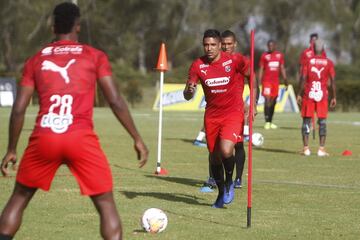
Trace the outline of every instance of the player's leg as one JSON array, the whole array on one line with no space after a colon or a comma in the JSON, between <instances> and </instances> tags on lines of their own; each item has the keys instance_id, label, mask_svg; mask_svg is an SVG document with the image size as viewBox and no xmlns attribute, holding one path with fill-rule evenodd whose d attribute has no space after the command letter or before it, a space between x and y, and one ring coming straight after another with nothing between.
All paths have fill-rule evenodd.
<instances>
[{"instance_id":1,"label":"player's leg","mask_svg":"<svg viewBox=\"0 0 360 240\"><path fill-rule=\"evenodd\" d=\"M110 240L118 240L122 239L122 227L119 215L117 211L112 191L98 195L90 196L99 214L100 218L100 229L101 235L103 239Z\"/></svg>"},{"instance_id":2,"label":"player's leg","mask_svg":"<svg viewBox=\"0 0 360 240\"><path fill-rule=\"evenodd\" d=\"M216 188L216 183L214 177L212 173L211 164L211 155L209 152L208 157L208 167L209 177L206 182L204 182L200 189L201 192L207 193L215 191L212 189Z\"/></svg>"},{"instance_id":3,"label":"player's leg","mask_svg":"<svg viewBox=\"0 0 360 240\"><path fill-rule=\"evenodd\" d=\"M328 105L327 98L325 98L325 99L321 101L316 103L316 108L318 119L319 133L320 145L318 150L317 155L321 157L328 156L330 155L325 151L325 143L327 132L327 126L326 121L328 110Z\"/></svg>"},{"instance_id":4,"label":"player's leg","mask_svg":"<svg viewBox=\"0 0 360 240\"><path fill-rule=\"evenodd\" d=\"M270 114L269 118L270 124L271 122L270 127L272 129L277 129L277 124L276 126L273 122L272 124L274 113L274 112L276 104L276 97L272 97L270 101L271 101L270 106L270 111L269 115Z\"/></svg>"},{"instance_id":5,"label":"player's leg","mask_svg":"<svg viewBox=\"0 0 360 240\"><path fill-rule=\"evenodd\" d=\"M0 219L0 239L10 239L14 237L19 228L21 224L23 214L25 209L37 190L36 188L30 188L23 185L19 183L16 183L12 194L1 214Z\"/></svg>"},{"instance_id":6,"label":"player's leg","mask_svg":"<svg viewBox=\"0 0 360 240\"><path fill-rule=\"evenodd\" d=\"M265 96L264 111L265 124L264 128L266 129L270 129L271 125L271 103L272 105L271 98L269 96Z\"/></svg>"},{"instance_id":7,"label":"player's leg","mask_svg":"<svg viewBox=\"0 0 360 240\"><path fill-rule=\"evenodd\" d=\"M221 156L219 151L214 151L211 155L210 161L211 163L211 170L218 189L218 194L217 198L215 202L212 206L215 208L222 208L224 205L223 197L224 195L224 171L221 159Z\"/></svg>"},{"instance_id":8,"label":"player's leg","mask_svg":"<svg viewBox=\"0 0 360 240\"><path fill-rule=\"evenodd\" d=\"M318 156L322 157L325 156L329 156L329 155L325 150L325 145L327 130L326 118L319 118L318 121L319 128L319 132L320 146L318 150Z\"/></svg>"},{"instance_id":9,"label":"player's leg","mask_svg":"<svg viewBox=\"0 0 360 240\"><path fill-rule=\"evenodd\" d=\"M242 187L241 183L242 181L242 177L245 161L245 151L244 147L243 142L237 142L235 146L235 161L236 169L235 186L233 187L237 188L241 188Z\"/></svg>"},{"instance_id":10,"label":"player's leg","mask_svg":"<svg viewBox=\"0 0 360 240\"><path fill-rule=\"evenodd\" d=\"M309 147L309 137L311 126L311 117L303 117L303 121L301 130L302 134L303 144L303 153L305 156L309 156L311 153Z\"/></svg>"}]
</instances>

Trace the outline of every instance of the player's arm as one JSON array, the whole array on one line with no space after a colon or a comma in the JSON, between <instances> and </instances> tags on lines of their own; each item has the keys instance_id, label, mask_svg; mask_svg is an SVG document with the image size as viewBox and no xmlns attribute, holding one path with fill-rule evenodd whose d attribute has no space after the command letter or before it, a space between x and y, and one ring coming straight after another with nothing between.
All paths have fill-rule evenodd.
<instances>
[{"instance_id":1,"label":"player's arm","mask_svg":"<svg viewBox=\"0 0 360 240\"><path fill-rule=\"evenodd\" d=\"M144 166L147 161L149 152L135 126L133 119L130 114L129 110L125 101L122 96L118 92L114 82L111 76L103 76L98 81L99 85L105 97L108 102L111 109L119 121L122 125L127 131L134 140L134 146L137 153L138 160L140 161L139 164L140 167Z\"/></svg>"},{"instance_id":2,"label":"player's arm","mask_svg":"<svg viewBox=\"0 0 360 240\"><path fill-rule=\"evenodd\" d=\"M331 73L329 77L330 79L330 84L331 92L332 96L330 102L330 107L334 108L335 107L337 103L336 98L336 89L335 78L335 74L333 71L332 75Z\"/></svg>"},{"instance_id":3,"label":"player's arm","mask_svg":"<svg viewBox=\"0 0 360 240\"><path fill-rule=\"evenodd\" d=\"M194 95L196 91L196 83L197 83L199 78L197 73L198 71L198 66L194 61L190 67L188 74L188 79L184 89L183 94L184 98L188 101L193 98Z\"/></svg>"},{"instance_id":4,"label":"player's arm","mask_svg":"<svg viewBox=\"0 0 360 240\"><path fill-rule=\"evenodd\" d=\"M284 64L281 64L280 67L280 71L286 88L287 90L288 84L287 76L286 74L286 70Z\"/></svg>"},{"instance_id":5,"label":"player's arm","mask_svg":"<svg viewBox=\"0 0 360 240\"><path fill-rule=\"evenodd\" d=\"M299 89L297 97L297 102L300 106L302 102L302 98L304 91L304 87L305 77L302 73L300 76L299 87Z\"/></svg>"},{"instance_id":6,"label":"player's arm","mask_svg":"<svg viewBox=\"0 0 360 240\"><path fill-rule=\"evenodd\" d=\"M257 114L257 104L259 96L259 85L255 74L253 74L253 80L254 81L250 82L250 68L248 68L245 73L244 76L246 78L250 89L251 84L253 85L254 93L253 100L254 104L253 113L253 119Z\"/></svg>"},{"instance_id":7,"label":"player's arm","mask_svg":"<svg viewBox=\"0 0 360 240\"><path fill-rule=\"evenodd\" d=\"M1 167L1 171L4 176L6 176L9 174L8 165L11 161L15 169L16 159L16 150L18 141L20 136L24 121L26 110L34 91L34 88L30 86L20 86L14 105L12 109L10 117L9 132L7 152L2 160Z\"/></svg>"}]
</instances>

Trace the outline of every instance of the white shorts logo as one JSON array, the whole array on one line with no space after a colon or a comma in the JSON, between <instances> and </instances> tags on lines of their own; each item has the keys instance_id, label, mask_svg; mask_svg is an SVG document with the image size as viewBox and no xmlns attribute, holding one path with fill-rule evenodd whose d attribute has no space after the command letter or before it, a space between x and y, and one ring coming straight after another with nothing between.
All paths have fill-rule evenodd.
<instances>
[{"instance_id":1,"label":"white shorts logo","mask_svg":"<svg viewBox=\"0 0 360 240\"><path fill-rule=\"evenodd\" d=\"M205 84L210 87L226 85L230 82L230 78L228 77L220 77L218 78L213 78L205 80Z\"/></svg>"},{"instance_id":2,"label":"white shorts logo","mask_svg":"<svg viewBox=\"0 0 360 240\"><path fill-rule=\"evenodd\" d=\"M312 84L312 88L310 89L309 96L310 99L314 99L316 102L320 102L322 100L323 96L323 92L321 88L321 82L319 81L313 81Z\"/></svg>"},{"instance_id":3,"label":"white shorts logo","mask_svg":"<svg viewBox=\"0 0 360 240\"><path fill-rule=\"evenodd\" d=\"M41 70L49 70L51 71L60 73L60 74L65 81L65 82L67 85L70 81L67 70L72 64L76 62L76 60L75 59L71 59L65 66L66 67L61 67L54 63L54 62L47 60L46 60L42 62L42 66Z\"/></svg>"},{"instance_id":4,"label":"white shorts logo","mask_svg":"<svg viewBox=\"0 0 360 240\"><path fill-rule=\"evenodd\" d=\"M73 97L70 95L62 95L64 96L57 95L53 95L50 97L50 101L55 103L53 103L49 108L49 110L48 114L43 115L40 124L41 127L45 128L49 128L55 133L59 134L63 133L67 131L69 126L73 123L73 116L71 113L72 109ZM54 108L59 108L59 112L58 113L54 113Z\"/></svg>"}]
</instances>

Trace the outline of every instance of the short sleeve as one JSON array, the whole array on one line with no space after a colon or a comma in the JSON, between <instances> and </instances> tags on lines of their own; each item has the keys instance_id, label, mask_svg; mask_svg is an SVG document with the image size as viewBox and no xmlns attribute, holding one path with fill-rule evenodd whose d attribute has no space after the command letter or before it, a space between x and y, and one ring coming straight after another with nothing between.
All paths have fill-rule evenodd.
<instances>
[{"instance_id":1,"label":"short sleeve","mask_svg":"<svg viewBox=\"0 0 360 240\"><path fill-rule=\"evenodd\" d=\"M259 67L263 67L262 68L266 65L265 62L265 54L262 54L260 58L259 65Z\"/></svg>"},{"instance_id":2,"label":"short sleeve","mask_svg":"<svg viewBox=\"0 0 360 240\"><path fill-rule=\"evenodd\" d=\"M106 54L102 52L99 52L97 60L96 70L97 72L97 77L98 79L106 76L112 76L112 71L110 63Z\"/></svg>"},{"instance_id":3,"label":"short sleeve","mask_svg":"<svg viewBox=\"0 0 360 240\"><path fill-rule=\"evenodd\" d=\"M307 75L309 66L308 67L308 62L305 62L305 64L301 66L304 66L302 67L302 71L301 75L304 77L308 76Z\"/></svg>"},{"instance_id":4,"label":"short sleeve","mask_svg":"<svg viewBox=\"0 0 360 240\"><path fill-rule=\"evenodd\" d=\"M300 65L304 65L305 63L305 51L303 51L300 56L299 63Z\"/></svg>"},{"instance_id":5,"label":"short sleeve","mask_svg":"<svg viewBox=\"0 0 360 240\"><path fill-rule=\"evenodd\" d=\"M249 71L250 65L250 60L242 55L238 54L235 55L234 56L233 54L236 65L236 68L237 72L245 76L248 71Z\"/></svg>"},{"instance_id":6,"label":"short sleeve","mask_svg":"<svg viewBox=\"0 0 360 240\"><path fill-rule=\"evenodd\" d=\"M285 61L284 54L281 54L280 65L285 65Z\"/></svg>"},{"instance_id":7,"label":"short sleeve","mask_svg":"<svg viewBox=\"0 0 360 240\"><path fill-rule=\"evenodd\" d=\"M192 83L197 84L199 79L198 70L198 65L195 60L195 62L192 63L189 69L188 74L188 78L187 83Z\"/></svg>"},{"instance_id":8,"label":"short sleeve","mask_svg":"<svg viewBox=\"0 0 360 240\"><path fill-rule=\"evenodd\" d=\"M31 58L26 61L23 69L22 78L20 84L22 86L35 86L35 77L33 63L33 59Z\"/></svg>"}]
</instances>

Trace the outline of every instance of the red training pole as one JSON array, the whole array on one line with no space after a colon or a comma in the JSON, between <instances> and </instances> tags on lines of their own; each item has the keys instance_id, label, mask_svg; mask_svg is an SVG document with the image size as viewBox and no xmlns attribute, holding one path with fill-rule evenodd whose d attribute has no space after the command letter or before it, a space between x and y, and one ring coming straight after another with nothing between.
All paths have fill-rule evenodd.
<instances>
[{"instance_id":1,"label":"red training pole","mask_svg":"<svg viewBox=\"0 0 360 240\"><path fill-rule=\"evenodd\" d=\"M254 97L254 33L255 35L254 30L251 30L250 54L250 85L249 83L250 91L250 98L249 119L249 134L248 155L248 195L247 216L247 227L250 228L251 226L251 218L252 196L252 141L253 119Z\"/></svg>"}]
</instances>

